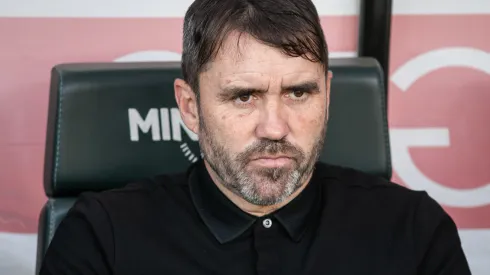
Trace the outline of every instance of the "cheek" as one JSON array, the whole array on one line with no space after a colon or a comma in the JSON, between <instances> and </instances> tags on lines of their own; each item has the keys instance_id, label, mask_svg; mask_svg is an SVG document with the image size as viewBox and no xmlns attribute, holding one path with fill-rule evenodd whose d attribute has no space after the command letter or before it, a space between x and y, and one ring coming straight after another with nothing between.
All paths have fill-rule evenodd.
<instances>
[{"instance_id":1,"label":"cheek","mask_svg":"<svg viewBox=\"0 0 490 275\"><path fill-rule=\"evenodd\" d=\"M324 114L320 115L313 116L309 114L307 115L300 115L296 116L296 119L294 132L296 132L300 134L304 137L308 137L312 138L314 133L320 132L321 129L320 129L323 124L324 118Z\"/></svg>"},{"instance_id":2,"label":"cheek","mask_svg":"<svg viewBox=\"0 0 490 275\"><path fill-rule=\"evenodd\" d=\"M318 104L317 106L311 106L314 108L307 108L307 110L304 110L293 115L294 121L293 125L291 130L295 138L301 147L305 148L309 148L316 142L318 137L321 133L324 127L326 116L325 110L326 106L322 106L322 104Z\"/></svg>"},{"instance_id":3,"label":"cheek","mask_svg":"<svg viewBox=\"0 0 490 275\"><path fill-rule=\"evenodd\" d=\"M235 152L243 151L243 149L248 143L250 137L253 133L253 124L250 116L246 116L228 111L227 109L219 110L221 109L216 109L213 113L206 116L206 123L207 127L212 129L213 137L216 141L225 146L229 149Z\"/></svg>"}]
</instances>

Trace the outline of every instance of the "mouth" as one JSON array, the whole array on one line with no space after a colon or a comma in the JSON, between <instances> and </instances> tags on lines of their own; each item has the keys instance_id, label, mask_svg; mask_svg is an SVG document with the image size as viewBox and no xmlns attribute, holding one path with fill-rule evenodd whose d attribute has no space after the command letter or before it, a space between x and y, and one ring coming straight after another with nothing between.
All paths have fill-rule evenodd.
<instances>
[{"instance_id":1,"label":"mouth","mask_svg":"<svg viewBox=\"0 0 490 275\"><path fill-rule=\"evenodd\" d=\"M258 165L263 167L272 168L282 167L290 164L293 162L293 158L289 156L281 155L277 155L279 156L262 156L254 158L251 161L252 164Z\"/></svg>"}]
</instances>

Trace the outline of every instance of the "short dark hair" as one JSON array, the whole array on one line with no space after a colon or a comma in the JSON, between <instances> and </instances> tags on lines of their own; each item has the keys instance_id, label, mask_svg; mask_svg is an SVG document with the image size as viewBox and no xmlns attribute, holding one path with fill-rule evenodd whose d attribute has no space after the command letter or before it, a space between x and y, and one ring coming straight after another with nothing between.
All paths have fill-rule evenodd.
<instances>
[{"instance_id":1,"label":"short dark hair","mask_svg":"<svg viewBox=\"0 0 490 275\"><path fill-rule=\"evenodd\" d=\"M248 34L267 45L282 50L285 54L295 57L301 56L313 62L321 62L326 72L328 68L328 48L316 8L311 0L195 0L186 13L184 20L183 39L182 70L184 79L191 87L199 95L199 74L204 71L207 64L215 58L228 34L232 31Z\"/></svg>"}]
</instances>

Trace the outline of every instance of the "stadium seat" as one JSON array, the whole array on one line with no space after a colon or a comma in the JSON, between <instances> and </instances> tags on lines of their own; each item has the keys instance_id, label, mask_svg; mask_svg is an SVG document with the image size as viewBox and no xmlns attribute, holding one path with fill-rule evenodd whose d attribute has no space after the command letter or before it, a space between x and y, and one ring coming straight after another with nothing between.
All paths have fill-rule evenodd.
<instances>
[{"instance_id":1,"label":"stadium seat","mask_svg":"<svg viewBox=\"0 0 490 275\"><path fill-rule=\"evenodd\" d=\"M40 214L38 235L37 270L58 225L81 192L88 191L99 191L121 187L130 182L162 173L171 173L183 171L193 162L200 158L197 137L184 127L174 97L173 82L176 77L181 77L180 63L146 62L130 63L86 63L58 65L52 68L44 172L44 189L48 199ZM378 63L371 58L346 58L330 60L330 68L333 72L330 111L326 142L320 159L328 163L353 168L390 179L391 175L391 164L383 82L383 73Z\"/></svg>"}]
</instances>

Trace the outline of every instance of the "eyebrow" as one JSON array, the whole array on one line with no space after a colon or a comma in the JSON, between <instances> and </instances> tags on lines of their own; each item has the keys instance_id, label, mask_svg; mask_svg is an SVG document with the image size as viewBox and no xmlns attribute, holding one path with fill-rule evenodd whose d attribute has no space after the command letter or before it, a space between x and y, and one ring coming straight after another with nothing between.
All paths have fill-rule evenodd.
<instances>
[{"instance_id":1,"label":"eyebrow","mask_svg":"<svg viewBox=\"0 0 490 275\"><path fill-rule=\"evenodd\" d=\"M319 89L319 87L316 81L307 81L300 83L291 85L289 86L284 86L283 85L282 90L289 91L300 91L304 92L313 91L318 91Z\"/></svg>"},{"instance_id":2,"label":"eyebrow","mask_svg":"<svg viewBox=\"0 0 490 275\"><path fill-rule=\"evenodd\" d=\"M267 93L267 90L258 88L252 88L236 86L230 86L222 89L222 90L218 95L220 99L225 100L243 95L250 94L262 94ZM304 92L313 91L318 91L319 87L316 81L311 80L303 82L296 84L280 87L284 91L300 91Z\"/></svg>"},{"instance_id":3,"label":"eyebrow","mask_svg":"<svg viewBox=\"0 0 490 275\"><path fill-rule=\"evenodd\" d=\"M223 88L221 92L217 95L221 100L225 101L229 99L249 94L263 94L267 92L267 90L263 89L234 86L230 86L230 87Z\"/></svg>"}]
</instances>

